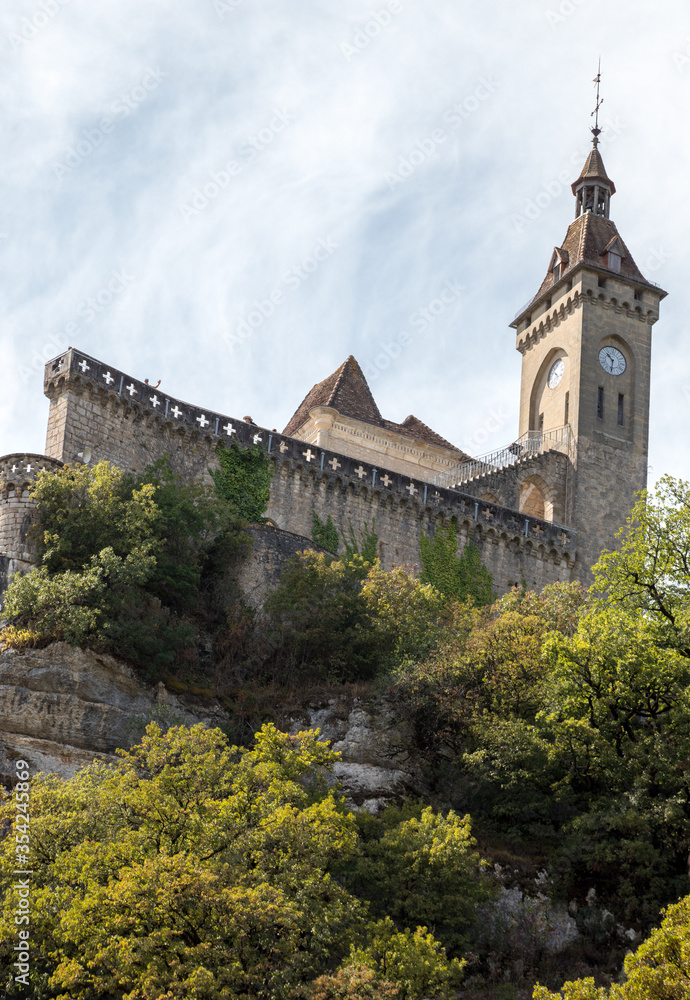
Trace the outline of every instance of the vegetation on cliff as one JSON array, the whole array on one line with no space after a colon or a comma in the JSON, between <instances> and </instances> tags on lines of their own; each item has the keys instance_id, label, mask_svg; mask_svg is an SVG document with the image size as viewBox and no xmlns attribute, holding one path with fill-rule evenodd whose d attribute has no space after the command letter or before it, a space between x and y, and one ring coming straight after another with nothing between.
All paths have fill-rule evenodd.
<instances>
[{"instance_id":1,"label":"vegetation on cliff","mask_svg":"<svg viewBox=\"0 0 690 1000\"><path fill-rule=\"evenodd\" d=\"M161 1000L269 998L279 1000L337 995L342 983L359 979L375 997L401 998L448 997L450 987L460 981L463 962L446 954L445 939L453 950L475 918L473 902L486 898L485 878L466 819L419 810L403 815L393 809L385 821L369 820L366 834L323 778L337 756L310 730L291 737L266 724L257 735L252 749L232 748L219 730L171 728L165 734L153 723L139 745L121 753L121 766L94 764L67 781L43 774L32 782L31 855L32 881L32 984L35 996L92 999L98 997ZM10 970L18 899L14 837L0 843L0 882L4 899L0 925L0 960ZM9 796L0 808L0 821L11 824L17 807ZM22 996L22 990L8 982L6 996ZM439 925L436 937L421 920ZM366 889L376 896L376 905L368 905ZM443 877L448 866L456 872L452 881ZM355 874L342 878L351 863Z\"/></svg>"},{"instance_id":2,"label":"vegetation on cliff","mask_svg":"<svg viewBox=\"0 0 690 1000\"><path fill-rule=\"evenodd\" d=\"M117 650L147 675L217 694L233 714L243 749L231 748L220 733L151 730L116 770L92 767L67 783L40 777L33 785L46 917L41 947L54 996L136 998L170 995L330 998L441 996L450 990L466 958L465 985L542 982L535 995L544 1000L562 985L565 1000L685 998L690 977L687 855L690 845L690 484L666 479L637 505L615 552L602 555L591 592L562 583L535 594L518 589L496 601L471 549L458 556L454 525L425 544L424 575L382 570L372 551L346 546L341 557L308 551L290 562L260 616L241 605L227 568L244 543L238 506L214 492L181 483L161 464L135 479L104 465L39 477L36 488L41 520L41 567L10 586L4 642L16 646L59 638ZM404 803L376 817L350 812L321 781L334 756L307 733L291 739L265 724L282 692L352 684L384 696L411 725L429 793L427 803ZM625 963L626 982L615 983L628 948L640 947ZM175 948L174 975L160 955ZM479 862L473 836L493 865ZM198 776L208 763L208 785Z\"/></svg>"}]
</instances>

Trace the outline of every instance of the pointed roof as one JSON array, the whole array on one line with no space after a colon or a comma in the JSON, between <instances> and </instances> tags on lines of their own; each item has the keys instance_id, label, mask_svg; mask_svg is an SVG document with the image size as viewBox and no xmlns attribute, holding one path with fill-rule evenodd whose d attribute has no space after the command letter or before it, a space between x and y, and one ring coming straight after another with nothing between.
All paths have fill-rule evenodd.
<instances>
[{"instance_id":1,"label":"pointed roof","mask_svg":"<svg viewBox=\"0 0 690 1000\"><path fill-rule=\"evenodd\" d=\"M469 458L451 443L435 432L422 421L413 415L409 415L400 423L384 420L385 427L400 433L416 438L441 447L453 450L465 458Z\"/></svg>"},{"instance_id":2,"label":"pointed roof","mask_svg":"<svg viewBox=\"0 0 690 1000\"><path fill-rule=\"evenodd\" d=\"M610 219L587 212L579 216L569 225L563 244L552 254L550 267L537 293L515 318L511 326L516 326L519 322L537 303L543 297L568 276L572 275L574 269L581 265L594 267L599 271L608 271L606 253L614 247L621 257L620 272L610 272L618 278L626 279L637 284L653 288L664 297L667 293L645 278L637 266L628 249L617 230L614 222ZM558 250L561 261L566 257L568 263L564 266L556 281L552 270L554 258Z\"/></svg>"},{"instance_id":3,"label":"pointed roof","mask_svg":"<svg viewBox=\"0 0 690 1000\"><path fill-rule=\"evenodd\" d=\"M594 181L598 180L603 182L609 187L611 195L615 193L615 186L612 180L608 176L600 153L596 143L589 154L582 170L577 180L572 185L573 194L576 194L577 187L584 181Z\"/></svg>"},{"instance_id":4,"label":"pointed roof","mask_svg":"<svg viewBox=\"0 0 690 1000\"><path fill-rule=\"evenodd\" d=\"M342 365L328 378L313 386L282 433L291 435L308 420L310 409L321 406L333 407L341 414L383 427L383 420L364 375L354 356L350 355Z\"/></svg>"},{"instance_id":5,"label":"pointed roof","mask_svg":"<svg viewBox=\"0 0 690 1000\"><path fill-rule=\"evenodd\" d=\"M469 457L413 415L408 415L401 424L383 418L374 399L365 377L356 359L351 354L334 373L320 383L314 385L293 415L282 433L293 436L308 420L310 411L315 407L331 407L342 415L441 447L454 451L458 456L458 461L463 461Z\"/></svg>"}]
</instances>

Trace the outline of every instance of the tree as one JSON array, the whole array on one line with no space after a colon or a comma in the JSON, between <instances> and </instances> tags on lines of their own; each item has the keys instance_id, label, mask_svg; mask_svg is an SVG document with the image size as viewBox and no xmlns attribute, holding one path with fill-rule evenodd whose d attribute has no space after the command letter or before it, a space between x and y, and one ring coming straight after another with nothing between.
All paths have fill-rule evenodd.
<instances>
[{"instance_id":1,"label":"tree","mask_svg":"<svg viewBox=\"0 0 690 1000\"><path fill-rule=\"evenodd\" d=\"M361 848L355 816L346 810L326 778L338 755L319 739L318 730L289 735L266 723L250 748L231 747L220 730L174 727L165 732L153 722L139 744L120 754L119 766L96 762L66 781L52 774L38 774L30 783L31 817L30 855L21 854L21 865L33 867L31 945L34 957L31 973L35 995L90 1000L100 996L115 1000L226 1000L283 1000L345 996L352 1000L389 1000L420 997L422 985L439 997L462 965L448 960L440 943L423 928L395 930L390 923L370 925L366 902L352 895L335 871L351 864ZM6 970L12 961L21 888L16 875L22 796L28 795L24 785L0 800L0 827L9 833L0 843L0 965ZM342 962L359 967L330 973ZM7 997L23 995L7 982Z\"/></svg>"},{"instance_id":2,"label":"tree","mask_svg":"<svg viewBox=\"0 0 690 1000\"><path fill-rule=\"evenodd\" d=\"M401 566L385 572L377 562L369 570L363 583L361 593L372 619L377 645L380 649L382 658L391 667L425 658L433 647L441 641L443 628L447 618L443 596L430 584L423 584Z\"/></svg>"},{"instance_id":3,"label":"tree","mask_svg":"<svg viewBox=\"0 0 690 1000\"><path fill-rule=\"evenodd\" d=\"M354 820L320 784L318 774L336 758L312 731L289 737L266 724L251 750L232 749L218 730L172 728L165 734L153 723L139 745L121 753L120 767L92 765L65 782L50 774L32 780L31 851L34 866L32 944L53 989L83 1000L93 996L154 998L287 997L291 988L320 974L331 957L346 954L354 936L363 928L364 907L333 880L326 870L334 857L347 857L358 846ZM13 835L0 843L0 879L5 898L0 927L1 959L9 960L15 936L13 919L18 904ZM2 806L2 822L14 823L17 807L10 798Z\"/></svg>"},{"instance_id":4,"label":"tree","mask_svg":"<svg viewBox=\"0 0 690 1000\"><path fill-rule=\"evenodd\" d=\"M379 670L379 653L371 616L362 593L362 583L370 567L360 556L340 560L312 551L305 551L287 563L281 575L279 586L267 599L264 606L271 627L275 669L284 674L287 669L292 676L296 672L333 683L370 679Z\"/></svg>"},{"instance_id":5,"label":"tree","mask_svg":"<svg viewBox=\"0 0 690 1000\"><path fill-rule=\"evenodd\" d=\"M604 553L594 568L595 580L594 589L603 603L611 603L620 608L642 611L657 624L659 644L679 650L682 656L690 657L690 483L664 475L657 485L655 494L642 493L626 525L618 534L619 545L616 551Z\"/></svg>"},{"instance_id":6,"label":"tree","mask_svg":"<svg viewBox=\"0 0 690 1000\"><path fill-rule=\"evenodd\" d=\"M178 653L193 643L194 629L181 615L197 610L203 578L220 553L241 545L241 525L229 515L226 505L205 485L185 482L172 471L167 460L160 460L136 478L105 462L40 472L32 488L38 515L39 567L24 576L15 575L6 593L5 609L12 622L1 633L5 645L40 645L59 640L109 651L125 657L151 675L174 661Z\"/></svg>"},{"instance_id":7,"label":"tree","mask_svg":"<svg viewBox=\"0 0 690 1000\"><path fill-rule=\"evenodd\" d=\"M373 916L382 919L392 918L399 930L412 926L426 925L432 927L440 942L454 954L466 945L479 906L492 896L492 886L486 877L485 864L476 852L476 842L472 836L469 816L460 817L451 809L445 816L429 807L408 805L401 808L389 806L378 819L362 813L358 817L362 850L355 859L339 867L340 876L355 895L369 901Z\"/></svg>"},{"instance_id":8,"label":"tree","mask_svg":"<svg viewBox=\"0 0 690 1000\"><path fill-rule=\"evenodd\" d=\"M493 600L492 576L482 563L480 553L476 545L471 542L465 546L462 555L458 556L457 521L453 518L449 523L445 531L437 530L432 540L422 533L420 537L420 550L422 562L421 583L431 583L447 598L463 600L470 598L479 606L490 604Z\"/></svg>"},{"instance_id":9,"label":"tree","mask_svg":"<svg viewBox=\"0 0 690 1000\"><path fill-rule=\"evenodd\" d=\"M155 522L158 512L155 501L156 485L151 481L137 485L134 479L106 461L102 461L93 466L79 465L40 471L29 490L36 505L38 517L37 534L39 562L51 574L67 571L81 571L90 563L92 557L109 547L116 556L123 557L142 545L152 546Z\"/></svg>"},{"instance_id":10,"label":"tree","mask_svg":"<svg viewBox=\"0 0 690 1000\"><path fill-rule=\"evenodd\" d=\"M390 917L374 925L370 932L370 942L363 948L353 948L347 962L369 967L385 981L390 981L397 986L402 1000L446 1000L454 995L453 987L459 985L466 962L456 959L448 960L444 948L425 927L420 926L413 932L408 928L399 933Z\"/></svg>"}]
</instances>

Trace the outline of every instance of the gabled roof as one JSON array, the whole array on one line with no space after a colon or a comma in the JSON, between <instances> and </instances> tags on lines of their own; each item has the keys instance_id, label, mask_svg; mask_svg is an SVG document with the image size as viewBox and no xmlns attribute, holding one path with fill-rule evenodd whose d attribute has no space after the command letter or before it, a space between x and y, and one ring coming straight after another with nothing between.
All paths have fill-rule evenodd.
<instances>
[{"instance_id":1,"label":"gabled roof","mask_svg":"<svg viewBox=\"0 0 690 1000\"><path fill-rule=\"evenodd\" d=\"M552 271L554 254L552 254L550 267L537 293L516 318L513 325L534 306L537 301L579 265L590 265L599 270L607 270L605 252L617 243L621 259L620 273L616 273L616 277L627 279L637 284L654 287L663 295L667 294L650 282L643 276L618 232L614 222L610 219L588 212L581 215L570 224L560 250L567 257L568 263L555 283Z\"/></svg>"},{"instance_id":2,"label":"gabled roof","mask_svg":"<svg viewBox=\"0 0 690 1000\"><path fill-rule=\"evenodd\" d=\"M342 415L456 452L460 463L469 457L413 415L408 415L401 424L383 418L374 399L365 377L356 359L351 355L333 374L313 387L302 402L282 432L287 435L293 435L308 421L311 408L320 406L331 407Z\"/></svg>"},{"instance_id":3,"label":"gabled roof","mask_svg":"<svg viewBox=\"0 0 690 1000\"><path fill-rule=\"evenodd\" d=\"M383 427L383 420L364 375L354 356L350 355L342 365L328 378L312 387L284 430L284 434L291 435L308 420L310 409L321 406L331 407L344 415Z\"/></svg>"},{"instance_id":4,"label":"gabled roof","mask_svg":"<svg viewBox=\"0 0 690 1000\"><path fill-rule=\"evenodd\" d=\"M609 188L611 195L615 193L615 186L612 180L608 176L600 153L596 145L594 146L590 153L578 178L572 185L572 190L574 195L579 184L584 180L592 181L599 180L603 181Z\"/></svg>"},{"instance_id":5,"label":"gabled roof","mask_svg":"<svg viewBox=\"0 0 690 1000\"><path fill-rule=\"evenodd\" d=\"M451 443L435 432L419 419L413 415L408 415L400 424L385 420L384 423L386 427L397 432L420 439L444 448L450 449L456 452L464 458L469 458Z\"/></svg>"}]
</instances>

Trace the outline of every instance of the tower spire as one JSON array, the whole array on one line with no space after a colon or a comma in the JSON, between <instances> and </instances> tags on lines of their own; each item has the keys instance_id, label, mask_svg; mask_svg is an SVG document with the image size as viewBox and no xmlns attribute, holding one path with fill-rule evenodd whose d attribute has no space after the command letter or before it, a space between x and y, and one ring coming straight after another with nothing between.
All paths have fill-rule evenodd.
<instances>
[{"instance_id":1,"label":"tower spire","mask_svg":"<svg viewBox=\"0 0 690 1000\"><path fill-rule=\"evenodd\" d=\"M598 137L601 132L598 119L599 110L603 102L603 98L600 98L601 66L601 57L599 57L598 68L597 74L593 81L596 85L596 101L595 108L591 115L595 117L595 126L591 130L594 137L593 140L593 146L596 147L599 141Z\"/></svg>"},{"instance_id":2,"label":"tower spire","mask_svg":"<svg viewBox=\"0 0 690 1000\"><path fill-rule=\"evenodd\" d=\"M608 176L600 153L598 149L599 139L602 130L599 126L599 111L603 101L600 95L601 71L601 58L599 58L598 71L594 81L596 88L596 100L595 107L591 114L595 119L595 124L591 130L593 137L593 145L580 175L571 187L576 198L576 218L588 212L609 219L610 199L615 192L615 185Z\"/></svg>"}]
</instances>

